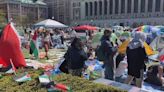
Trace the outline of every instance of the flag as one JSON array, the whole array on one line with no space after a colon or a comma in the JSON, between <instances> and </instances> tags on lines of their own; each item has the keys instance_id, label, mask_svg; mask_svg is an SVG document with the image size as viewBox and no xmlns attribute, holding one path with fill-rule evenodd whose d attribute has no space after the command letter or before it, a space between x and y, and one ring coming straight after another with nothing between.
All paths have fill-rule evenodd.
<instances>
[{"instance_id":1,"label":"flag","mask_svg":"<svg viewBox=\"0 0 164 92\"><path fill-rule=\"evenodd\" d=\"M43 75L39 76L39 79L40 83L45 84L47 84L51 82L48 75Z\"/></svg>"},{"instance_id":2,"label":"flag","mask_svg":"<svg viewBox=\"0 0 164 92\"><path fill-rule=\"evenodd\" d=\"M26 66L25 60L21 49L21 44L18 33L17 32L12 23L8 23L5 27L0 38L0 64L2 64L4 68L5 67L9 67L11 65L10 60L11 59L15 67L22 67Z\"/></svg>"},{"instance_id":3,"label":"flag","mask_svg":"<svg viewBox=\"0 0 164 92\"><path fill-rule=\"evenodd\" d=\"M62 91L63 92L72 92L71 88L65 85L61 84L54 84L49 87L51 88L48 88L48 92Z\"/></svg>"},{"instance_id":4,"label":"flag","mask_svg":"<svg viewBox=\"0 0 164 92\"><path fill-rule=\"evenodd\" d=\"M23 82L30 81L31 80L31 76L27 73L26 73L23 75L15 78L13 79L17 82Z\"/></svg>"},{"instance_id":5,"label":"flag","mask_svg":"<svg viewBox=\"0 0 164 92\"><path fill-rule=\"evenodd\" d=\"M38 58L39 54L39 50L38 49L36 41L37 43L37 35L38 37L37 31L35 31L34 36L33 36L31 41L30 42L30 54L32 54L36 57L34 58Z\"/></svg>"}]
</instances>

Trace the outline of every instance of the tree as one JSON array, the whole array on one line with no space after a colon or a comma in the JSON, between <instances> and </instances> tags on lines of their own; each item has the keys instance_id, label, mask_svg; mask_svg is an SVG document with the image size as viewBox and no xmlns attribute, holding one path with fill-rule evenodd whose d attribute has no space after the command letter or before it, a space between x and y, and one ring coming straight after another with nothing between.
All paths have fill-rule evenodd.
<instances>
[{"instance_id":1,"label":"tree","mask_svg":"<svg viewBox=\"0 0 164 92\"><path fill-rule=\"evenodd\" d=\"M6 17L6 13L1 9L0 10L0 29L4 26L6 25L7 21Z\"/></svg>"}]
</instances>

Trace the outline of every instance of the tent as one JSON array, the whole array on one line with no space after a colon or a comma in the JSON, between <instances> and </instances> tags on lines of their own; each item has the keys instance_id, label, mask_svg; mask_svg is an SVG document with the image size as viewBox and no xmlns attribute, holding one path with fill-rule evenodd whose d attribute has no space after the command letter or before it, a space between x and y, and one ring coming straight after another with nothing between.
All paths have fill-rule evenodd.
<instances>
[{"instance_id":1,"label":"tent","mask_svg":"<svg viewBox=\"0 0 164 92\"><path fill-rule=\"evenodd\" d=\"M78 31L79 30L88 30L91 31L99 29L98 28L93 26L85 25L80 25L82 26L73 27L73 29Z\"/></svg>"},{"instance_id":2,"label":"tent","mask_svg":"<svg viewBox=\"0 0 164 92\"><path fill-rule=\"evenodd\" d=\"M119 46L118 51L120 53L125 54L126 53L126 49L130 41L130 39L126 40L126 41L122 43L123 44ZM156 54L155 53L151 47L145 42L144 41L144 46L147 54L148 56L152 55Z\"/></svg>"},{"instance_id":3,"label":"tent","mask_svg":"<svg viewBox=\"0 0 164 92\"><path fill-rule=\"evenodd\" d=\"M164 26L156 26L144 25L145 26L141 26L139 27L134 29L133 32L140 31L144 32L145 33L157 33L155 34L160 35L164 34Z\"/></svg>"},{"instance_id":4,"label":"tent","mask_svg":"<svg viewBox=\"0 0 164 92\"><path fill-rule=\"evenodd\" d=\"M47 20L42 21L33 25L36 27L42 27L40 26L47 28L64 28L69 27L57 21L49 19L45 19Z\"/></svg>"},{"instance_id":5,"label":"tent","mask_svg":"<svg viewBox=\"0 0 164 92\"><path fill-rule=\"evenodd\" d=\"M154 50L159 50L164 48L164 35L160 35L162 36L157 36L152 42L150 45Z\"/></svg>"}]
</instances>

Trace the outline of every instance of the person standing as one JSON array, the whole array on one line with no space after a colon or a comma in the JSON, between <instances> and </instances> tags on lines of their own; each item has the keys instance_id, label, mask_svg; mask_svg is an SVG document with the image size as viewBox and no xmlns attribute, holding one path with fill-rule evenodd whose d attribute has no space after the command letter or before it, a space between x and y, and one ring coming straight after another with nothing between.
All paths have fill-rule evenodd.
<instances>
[{"instance_id":1,"label":"person standing","mask_svg":"<svg viewBox=\"0 0 164 92\"><path fill-rule=\"evenodd\" d=\"M68 71L71 75L76 76L80 76L82 75L82 71L84 67L85 62L87 59L88 58L86 53L84 51L82 42L80 38L74 38L73 42L71 43L71 47L69 48L67 52L64 56L64 57L68 63Z\"/></svg>"},{"instance_id":2,"label":"person standing","mask_svg":"<svg viewBox=\"0 0 164 92\"><path fill-rule=\"evenodd\" d=\"M47 59L49 59L48 55L48 51L50 47L50 38L51 40L49 31L47 31L45 32L44 41L44 47L46 54L47 55L45 55Z\"/></svg>"},{"instance_id":3,"label":"person standing","mask_svg":"<svg viewBox=\"0 0 164 92\"><path fill-rule=\"evenodd\" d=\"M115 80L114 79L114 62L113 58L115 54L117 51L117 49L115 48L110 40L110 39L112 32L110 29L106 29L104 32L104 34L101 39L101 44L103 49L102 49L104 53L105 57L104 65L105 69L105 79Z\"/></svg>"},{"instance_id":4,"label":"person standing","mask_svg":"<svg viewBox=\"0 0 164 92\"><path fill-rule=\"evenodd\" d=\"M125 81L126 84L131 84L131 83L135 77L136 79L136 86L141 88L142 86L143 77L144 71L146 67L145 62L143 62L147 60L147 55L145 51L145 49L143 45L146 39L146 35L145 37L144 33L140 32L138 32L134 34L134 38L132 40L129 44L126 51L127 56L128 68L128 76L126 80Z\"/></svg>"},{"instance_id":5,"label":"person standing","mask_svg":"<svg viewBox=\"0 0 164 92\"><path fill-rule=\"evenodd\" d=\"M60 34L61 36L61 44L64 45L64 35L65 35L64 31L61 30Z\"/></svg>"}]
</instances>

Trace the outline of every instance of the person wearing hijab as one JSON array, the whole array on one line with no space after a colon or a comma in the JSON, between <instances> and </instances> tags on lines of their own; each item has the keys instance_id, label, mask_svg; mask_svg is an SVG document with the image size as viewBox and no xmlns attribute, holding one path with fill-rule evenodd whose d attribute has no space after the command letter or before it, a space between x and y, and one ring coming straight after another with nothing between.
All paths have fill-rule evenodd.
<instances>
[{"instance_id":1,"label":"person wearing hijab","mask_svg":"<svg viewBox=\"0 0 164 92\"><path fill-rule=\"evenodd\" d=\"M83 44L80 38L74 38L73 42L71 43L71 47L69 48L67 52L64 56L66 60L68 63L68 71L71 75L75 76L79 76L79 78L82 74L82 71L84 67L85 61L88 59L87 54L84 50L83 48Z\"/></svg>"},{"instance_id":2,"label":"person wearing hijab","mask_svg":"<svg viewBox=\"0 0 164 92\"><path fill-rule=\"evenodd\" d=\"M134 37L129 44L126 51L127 56L128 68L128 76L126 80L125 81L126 84L131 84L131 83L135 77L136 79L136 86L141 88L142 87L143 75L144 71L146 67L145 62L147 59L147 57L144 46L143 45L144 41L145 43L146 38L145 34L142 32L136 32L134 35Z\"/></svg>"}]
</instances>

